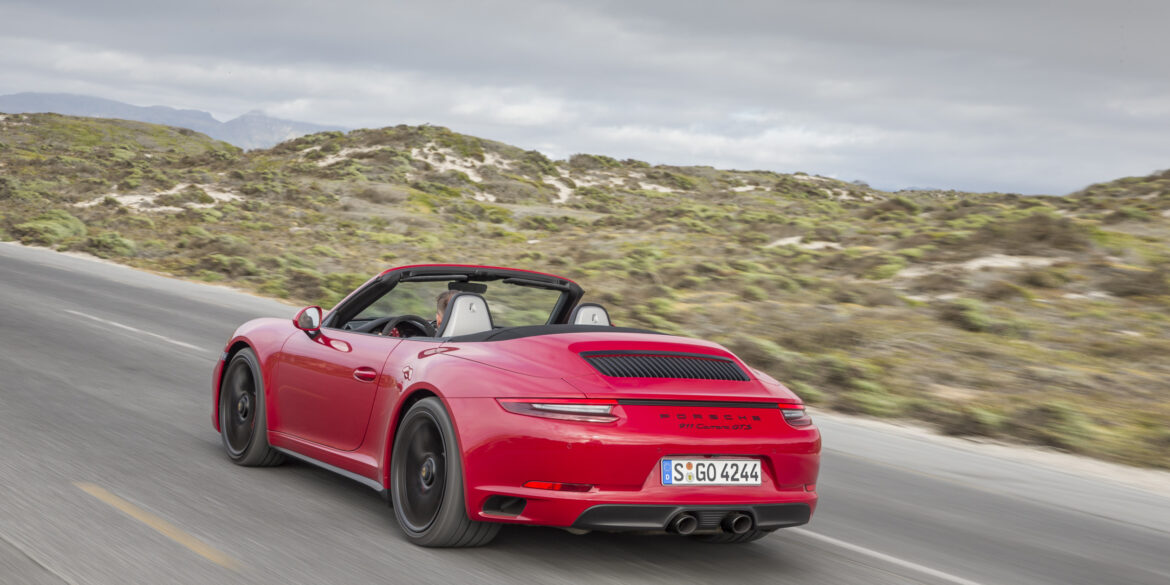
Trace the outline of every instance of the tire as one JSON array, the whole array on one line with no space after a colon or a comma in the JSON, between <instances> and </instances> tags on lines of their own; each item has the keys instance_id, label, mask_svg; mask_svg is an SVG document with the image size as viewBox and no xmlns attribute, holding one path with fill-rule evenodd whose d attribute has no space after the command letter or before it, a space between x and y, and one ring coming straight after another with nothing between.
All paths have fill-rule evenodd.
<instances>
[{"instance_id":1,"label":"tire","mask_svg":"<svg viewBox=\"0 0 1170 585\"><path fill-rule=\"evenodd\" d=\"M438 398L428 397L417 402L407 412L398 428L392 452L390 480L391 501L397 522L409 540L415 544L427 547L478 547L489 543L499 531L500 524L472 521L466 513L461 457L450 417Z\"/></svg>"},{"instance_id":2,"label":"tire","mask_svg":"<svg viewBox=\"0 0 1170 585\"><path fill-rule=\"evenodd\" d=\"M697 535L691 536L691 538L702 542L717 544L738 544L751 542L762 538L771 534L775 530L765 530L753 529L741 534L736 534L728 532L723 532L712 534Z\"/></svg>"},{"instance_id":3,"label":"tire","mask_svg":"<svg viewBox=\"0 0 1170 585\"><path fill-rule=\"evenodd\" d=\"M220 386L219 415L221 438L228 456L233 462L241 466L258 467L274 466L283 463L285 456L267 443L267 435L264 384L258 360L251 349L243 349L236 354L225 369Z\"/></svg>"}]
</instances>

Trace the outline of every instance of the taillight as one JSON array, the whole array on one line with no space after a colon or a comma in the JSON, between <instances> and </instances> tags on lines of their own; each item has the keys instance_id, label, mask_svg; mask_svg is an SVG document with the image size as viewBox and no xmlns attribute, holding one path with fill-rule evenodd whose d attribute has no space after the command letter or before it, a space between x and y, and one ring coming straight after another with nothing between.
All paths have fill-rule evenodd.
<instances>
[{"instance_id":1,"label":"taillight","mask_svg":"<svg viewBox=\"0 0 1170 585\"><path fill-rule=\"evenodd\" d=\"M569 400L561 399L538 399L534 400L496 399L505 410L518 414L562 420L580 422L606 423L615 421L619 418L611 412L617 404L616 400L592 399Z\"/></svg>"},{"instance_id":2,"label":"taillight","mask_svg":"<svg viewBox=\"0 0 1170 585\"><path fill-rule=\"evenodd\" d=\"M812 419L806 412L802 405L786 404L779 404L781 411L785 420L790 426L797 427L806 427L812 425Z\"/></svg>"}]
</instances>

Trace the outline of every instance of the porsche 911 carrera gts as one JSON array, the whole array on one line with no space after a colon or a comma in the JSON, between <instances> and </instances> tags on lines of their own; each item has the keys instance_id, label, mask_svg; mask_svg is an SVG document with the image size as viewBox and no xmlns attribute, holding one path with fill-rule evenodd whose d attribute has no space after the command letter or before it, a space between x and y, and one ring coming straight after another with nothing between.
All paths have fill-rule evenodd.
<instances>
[{"instance_id":1,"label":"porsche 911 carrera gts","mask_svg":"<svg viewBox=\"0 0 1170 585\"><path fill-rule=\"evenodd\" d=\"M316 306L303 309L292 319L257 319L241 325L226 345L213 374L213 420L229 458L241 466L270 466L292 457L326 468L387 494L399 525L409 540L423 546L458 547L486 545L504 524L545 525L573 530L668 532L714 542L749 542L781 528L807 524L817 502L820 436L798 397L773 378L748 366L719 344L613 325L604 306L580 302L584 290L569 279L525 270L469 265L418 265L389 269L371 279L326 313Z\"/></svg>"}]
</instances>

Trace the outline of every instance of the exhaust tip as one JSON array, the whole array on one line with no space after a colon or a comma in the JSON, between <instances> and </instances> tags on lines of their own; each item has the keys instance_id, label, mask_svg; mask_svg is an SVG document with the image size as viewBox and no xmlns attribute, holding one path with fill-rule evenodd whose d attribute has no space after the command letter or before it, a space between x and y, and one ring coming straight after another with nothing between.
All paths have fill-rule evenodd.
<instances>
[{"instance_id":1,"label":"exhaust tip","mask_svg":"<svg viewBox=\"0 0 1170 585\"><path fill-rule=\"evenodd\" d=\"M731 513L722 521L722 526L725 531L738 535L748 532L753 527L753 522L750 516L740 513Z\"/></svg>"},{"instance_id":2,"label":"exhaust tip","mask_svg":"<svg viewBox=\"0 0 1170 585\"><path fill-rule=\"evenodd\" d=\"M698 520L693 514L685 513L674 518L669 524L669 530L682 535L688 535L694 532L698 526Z\"/></svg>"}]
</instances>

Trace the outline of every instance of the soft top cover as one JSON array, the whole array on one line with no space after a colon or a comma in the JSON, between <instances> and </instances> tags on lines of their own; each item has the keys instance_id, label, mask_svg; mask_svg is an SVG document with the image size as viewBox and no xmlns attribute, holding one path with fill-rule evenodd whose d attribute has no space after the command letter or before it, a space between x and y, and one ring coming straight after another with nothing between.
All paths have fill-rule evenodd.
<instances>
[{"instance_id":1,"label":"soft top cover","mask_svg":"<svg viewBox=\"0 0 1170 585\"><path fill-rule=\"evenodd\" d=\"M609 326L576 325L568 324L551 324L502 328L484 332L449 338L453 342L502 341L534 336L573 333L636 333L662 335L660 332L643 329Z\"/></svg>"}]
</instances>

